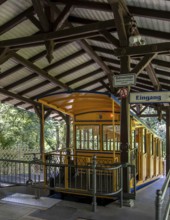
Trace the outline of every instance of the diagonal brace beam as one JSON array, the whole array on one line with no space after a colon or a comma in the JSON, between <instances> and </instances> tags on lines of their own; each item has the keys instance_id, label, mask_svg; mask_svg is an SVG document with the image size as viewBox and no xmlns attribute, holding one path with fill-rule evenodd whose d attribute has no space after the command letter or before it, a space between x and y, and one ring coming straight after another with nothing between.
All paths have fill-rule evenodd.
<instances>
[{"instance_id":1,"label":"diagonal brace beam","mask_svg":"<svg viewBox=\"0 0 170 220\"><path fill-rule=\"evenodd\" d=\"M152 59L153 59L157 56L156 52L155 54L149 54L143 57L142 60L140 60L138 64L131 70L131 73L136 73L137 76L148 66Z\"/></svg>"},{"instance_id":2,"label":"diagonal brace beam","mask_svg":"<svg viewBox=\"0 0 170 220\"><path fill-rule=\"evenodd\" d=\"M69 89L69 87L61 82L54 78L50 75L48 74L43 70L39 68L35 65L29 61L25 59L21 56L15 53L11 53L13 52L10 53L12 58L19 62L21 64L25 66L42 77L48 80L55 85L57 85L62 88L65 89Z\"/></svg>"}]
</instances>

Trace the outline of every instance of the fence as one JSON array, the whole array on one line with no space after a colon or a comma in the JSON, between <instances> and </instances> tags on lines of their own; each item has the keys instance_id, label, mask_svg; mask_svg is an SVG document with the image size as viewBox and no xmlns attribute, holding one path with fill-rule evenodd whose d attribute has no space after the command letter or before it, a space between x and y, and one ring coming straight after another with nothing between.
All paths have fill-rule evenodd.
<instances>
[{"instance_id":1,"label":"fence","mask_svg":"<svg viewBox=\"0 0 170 220\"><path fill-rule=\"evenodd\" d=\"M157 190L156 192L155 209L155 219L158 220L167 220L169 218L170 208L170 200L169 191L170 175L170 169L168 173L168 174L164 183L161 189Z\"/></svg>"}]
</instances>

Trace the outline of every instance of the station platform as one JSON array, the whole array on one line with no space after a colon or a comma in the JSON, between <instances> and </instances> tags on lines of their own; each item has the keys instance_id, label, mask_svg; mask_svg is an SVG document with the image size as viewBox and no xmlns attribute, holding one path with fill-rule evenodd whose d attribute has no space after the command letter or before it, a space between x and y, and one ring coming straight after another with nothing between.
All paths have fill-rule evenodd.
<instances>
[{"instance_id":1,"label":"station platform","mask_svg":"<svg viewBox=\"0 0 170 220\"><path fill-rule=\"evenodd\" d=\"M150 220L155 219L155 198L156 190L160 189L165 179L161 178L148 186L138 191L137 192L137 197L135 201L135 206L130 208L124 206L120 208L118 202L113 202L108 205L104 206L97 206L97 211L92 213L92 206L89 204L80 203L71 201L57 199L51 207L38 206L35 202L33 205L27 204L23 204L15 202L8 201L4 201L4 199L12 195L17 193L26 195L34 197L34 192L32 188L26 187L17 186L5 188L0 188L0 220L62 220L114 220L112 219L122 220L126 219L127 220ZM41 198L46 198L49 192L43 191L41 193Z\"/></svg>"}]
</instances>

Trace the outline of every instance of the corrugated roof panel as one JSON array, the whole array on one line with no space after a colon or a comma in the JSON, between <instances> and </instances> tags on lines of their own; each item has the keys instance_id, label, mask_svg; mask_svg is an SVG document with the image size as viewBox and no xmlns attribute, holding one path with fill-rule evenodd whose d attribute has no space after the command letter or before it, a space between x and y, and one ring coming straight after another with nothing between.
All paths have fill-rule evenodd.
<instances>
[{"instance_id":1,"label":"corrugated roof panel","mask_svg":"<svg viewBox=\"0 0 170 220\"><path fill-rule=\"evenodd\" d=\"M5 94L0 93L0 101L1 101L7 98L9 96L3 95Z\"/></svg>"},{"instance_id":2,"label":"corrugated roof panel","mask_svg":"<svg viewBox=\"0 0 170 220\"><path fill-rule=\"evenodd\" d=\"M154 44L166 42L168 41L164 39L160 39L147 36L142 36L142 38L145 42L146 46L148 44Z\"/></svg>"},{"instance_id":3,"label":"corrugated roof panel","mask_svg":"<svg viewBox=\"0 0 170 220\"><path fill-rule=\"evenodd\" d=\"M17 38L23 37L35 34L37 32L38 32L37 26L36 28L29 20L26 20L24 21L10 30L10 31L7 32L2 35L0 35L0 40L5 40Z\"/></svg>"},{"instance_id":4,"label":"corrugated roof panel","mask_svg":"<svg viewBox=\"0 0 170 220\"><path fill-rule=\"evenodd\" d=\"M88 90L88 91L92 90L96 90L94 89L101 86L101 83L97 83L91 86L84 87L83 90ZM75 87L75 89L76 89L76 88Z\"/></svg>"},{"instance_id":5,"label":"corrugated roof panel","mask_svg":"<svg viewBox=\"0 0 170 220\"><path fill-rule=\"evenodd\" d=\"M170 2L169 2L165 0L148 0L150 1L146 0L126 0L127 5L135 6L138 7L149 8L157 10L170 10Z\"/></svg>"},{"instance_id":6,"label":"corrugated roof panel","mask_svg":"<svg viewBox=\"0 0 170 220\"><path fill-rule=\"evenodd\" d=\"M65 83L78 78L87 74L96 70L97 69L99 69L96 64L91 64L93 65L89 65L89 66L84 68L79 71L77 71L73 73L72 74L62 78L61 81ZM102 70L101 71L102 73Z\"/></svg>"},{"instance_id":7,"label":"corrugated roof panel","mask_svg":"<svg viewBox=\"0 0 170 220\"><path fill-rule=\"evenodd\" d=\"M28 80L28 81L19 85L15 87L14 86L13 92L14 90L17 94L18 93L33 86L38 84L46 80L42 79L44 78L37 77L31 80Z\"/></svg>"},{"instance_id":8,"label":"corrugated roof panel","mask_svg":"<svg viewBox=\"0 0 170 220\"><path fill-rule=\"evenodd\" d=\"M31 74L31 73L28 69L24 68L23 69L16 72L14 73L16 74L12 74L0 80L0 84L3 88L4 87L23 78L24 77L25 77Z\"/></svg>"},{"instance_id":9,"label":"corrugated roof panel","mask_svg":"<svg viewBox=\"0 0 170 220\"><path fill-rule=\"evenodd\" d=\"M89 56L85 54L86 55L79 56L78 58L71 60L66 63L63 64L59 66L55 69L49 71L49 74L53 76L57 76L57 75L66 71L70 69L86 62L90 60L90 57Z\"/></svg>"},{"instance_id":10,"label":"corrugated roof panel","mask_svg":"<svg viewBox=\"0 0 170 220\"><path fill-rule=\"evenodd\" d=\"M115 49L114 45L109 43L110 42L106 43L100 42L99 41L91 40L88 39L87 41L91 46L95 46L102 47L108 49L113 49L114 50Z\"/></svg>"},{"instance_id":11,"label":"corrugated roof panel","mask_svg":"<svg viewBox=\"0 0 170 220\"><path fill-rule=\"evenodd\" d=\"M9 60L2 64L1 64L0 68L0 72L2 73L11 68L15 66L16 66L16 62L11 59L9 59Z\"/></svg>"},{"instance_id":12,"label":"corrugated roof panel","mask_svg":"<svg viewBox=\"0 0 170 220\"><path fill-rule=\"evenodd\" d=\"M85 69L83 70L85 71L80 71L79 74L71 74L71 76L68 76L61 79L62 82L65 83L66 83L73 80L78 78L82 76L84 76L90 72L94 71L97 69L94 67L89 67ZM102 71L101 69L101 73L96 74L93 76L92 74L91 77L88 77L87 80L92 77L91 81L92 80L97 79L99 77L101 77L105 75ZM81 79L80 84L82 81Z\"/></svg>"},{"instance_id":13,"label":"corrugated roof panel","mask_svg":"<svg viewBox=\"0 0 170 220\"><path fill-rule=\"evenodd\" d=\"M94 80L98 80L97 79L102 77L106 75L103 73L99 73L97 77L92 77L94 76L90 77L87 77L89 78L80 81L72 85L71 87L74 88L85 85L86 84Z\"/></svg>"},{"instance_id":14,"label":"corrugated roof panel","mask_svg":"<svg viewBox=\"0 0 170 220\"><path fill-rule=\"evenodd\" d=\"M72 43L68 44L65 46L55 51L54 52L53 54L54 58L51 63L51 64L56 62L57 61L61 60L66 57L73 54L74 53L80 50L79 46L75 43L70 44ZM47 59L45 58L47 57L45 57L41 59L34 63L38 66L38 67L43 68L49 65L49 63Z\"/></svg>"},{"instance_id":15,"label":"corrugated roof panel","mask_svg":"<svg viewBox=\"0 0 170 220\"><path fill-rule=\"evenodd\" d=\"M4 24L15 17L21 13L25 10L29 8L32 4L32 1L30 0L22 1L24 0L9 0L7 1L0 6L0 13L1 17L0 22L0 26Z\"/></svg>"},{"instance_id":16,"label":"corrugated roof panel","mask_svg":"<svg viewBox=\"0 0 170 220\"><path fill-rule=\"evenodd\" d=\"M165 61L170 62L170 56L166 55L159 55L155 58Z\"/></svg>"},{"instance_id":17,"label":"corrugated roof panel","mask_svg":"<svg viewBox=\"0 0 170 220\"><path fill-rule=\"evenodd\" d=\"M170 25L168 21L162 20L153 19L145 17L146 18L142 17L136 17L135 15L135 19L137 23L137 26L143 28L154 30L165 32L170 32Z\"/></svg>"},{"instance_id":18,"label":"corrugated roof panel","mask_svg":"<svg viewBox=\"0 0 170 220\"><path fill-rule=\"evenodd\" d=\"M106 57L114 59L116 58L114 55L113 53L113 55L105 53L100 52L96 52L98 55L102 57Z\"/></svg>"},{"instance_id":19,"label":"corrugated roof panel","mask_svg":"<svg viewBox=\"0 0 170 220\"><path fill-rule=\"evenodd\" d=\"M17 54L18 54L25 58L26 59L28 59L45 50L45 46L43 45L41 46L31 47L22 49L18 51L17 50Z\"/></svg>"},{"instance_id":20,"label":"corrugated roof panel","mask_svg":"<svg viewBox=\"0 0 170 220\"><path fill-rule=\"evenodd\" d=\"M30 97L38 95L41 93L42 93L56 87L58 85L55 86L51 83L48 84L42 87L38 88L35 90L33 90L33 91L26 94L27 97Z\"/></svg>"},{"instance_id":21,"label":"corrugated roof panel","mask_svg":"<svg viewBox=\"0 0 170 220\"><path fill-rule=\"evenodd\" d=\"M105 12L101 11L91 10L80 8L75 8L73 12L72 13L73 16L76 16L87 19L96 20L102 21L112 19L114 18L114 16L112 12Z\"/></svg>"},{"instance_id":22,"label":"corrugated roof panel","mask_svg":"<svg viewBox=\"0 0 170 220\"><path fill-rule=\"evenodd\" d=\"M96 90L99 92L107 92L107 89L103 88L104 89Z\"/></svg>"}]
</instances>

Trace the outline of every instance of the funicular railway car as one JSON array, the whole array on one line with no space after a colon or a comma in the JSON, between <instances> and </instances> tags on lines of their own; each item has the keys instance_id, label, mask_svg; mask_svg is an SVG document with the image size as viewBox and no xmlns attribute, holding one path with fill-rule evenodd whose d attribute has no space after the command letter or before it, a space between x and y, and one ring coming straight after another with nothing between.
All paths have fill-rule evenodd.
<instances>
[{"instance_id":1,"label":"funicular railway car","mask_svg":"<svg viewBox=\"0 0 170 220\"><path fill-rule=\"evenodd\" d=\"M95 93L82 91L80 92L58 93L49 95L38 100L41 103L68 115L72 118L73 124L73 153L72 160L73 166L88 166L92 161L93 156L96 156L97 165L104 166L121 163L120 134L120 109L121 107L117 99L109 94L105 93ZM131 113L130 120L130 136L129 159L129 164L132 164L136 166L135 178L138 186L142 185L154 180L163 173L162 164L162 140L138 118ZM116 179L118 182L120 172L115 173L111 171L107 171L107 178L106 177L106 173L99 175L99 171L97 181L100 181L100 185L103 185L102 181L103 181L108 178L107 185L112 188L109 184L113 184L113 189L115 186L112 180ZM68 166L64 173L64 177L67 182L65 182L64 187L68 189L73 184L75 185L75 181L72 177L73 183L69 183L69 179L66 175L70 176ZM74 175L85 177L87 184L87 170L80 168L78 174L74 173ZM63 163L68 163L68 160L63 160ZM84 179L79 181L84 182ZM129 184L132 184L130 179ZM112 172L113 176L110 175ZM76 181L79 182L78 178ZM78 189L78 184L76 186Z\"/></svg>"}]
</instances>

